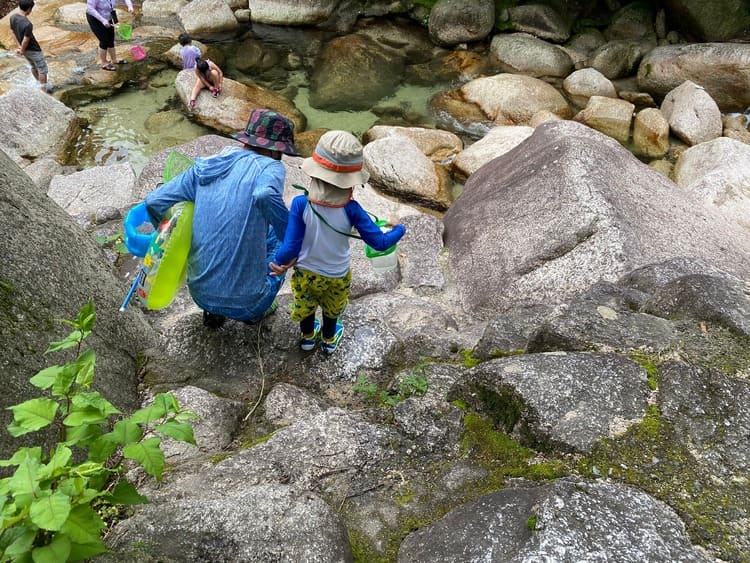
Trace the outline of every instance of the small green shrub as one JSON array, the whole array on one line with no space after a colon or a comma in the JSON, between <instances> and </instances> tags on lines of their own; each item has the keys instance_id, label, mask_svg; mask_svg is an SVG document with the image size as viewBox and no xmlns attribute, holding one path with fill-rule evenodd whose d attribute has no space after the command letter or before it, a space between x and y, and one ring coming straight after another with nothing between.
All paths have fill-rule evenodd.
<instances>
[{"instance_id":1,"label":"small green shrub","mask_svg":"<svg viewBox=\"0 0 750 563\"><path fill-rule=\"evenodd\" d=\"M118 232L111 235L96 235L94 238L97 244L103 247L112 248L119 254L129 254L129 251L124 241L124 232Z\"/></svg>"},{"instance_id":2,"label":"small green shrub","mask_svg":"<svg viewBox=\"0 0 750 563\"><path fill-rule=\"evenodd\" d=\"M429 387L429 383L424 372L424 364L419 364L400 382L396 390L380 390L377 384L370 382L366 375L359 376L353 387L353 391L364 394L366 400L377 403L382 406L388 406L392 407L396 405L400 402L412 396L421 396L425 394Z\"/></svg>"},{"instance_id":3,"label":"small green shrub","mask_svg":"<svg viewBox=\"0 0 750 563\"><path fill-rule=\"evenodd\" d=\"M83 341L90 335L95 319L93 303L88 302L74 321L60 320L74 329L64 340L51 343L46 353L75 349L73 362L44 368L29 381L47 394L10 407L15 420L7 427L10 434L16 437L51 427L59 431L59 443L49 452L43 452L42 447L20 447L10 459L0 460L0 467L17 467L12 475L0 480L2 526L0 530L0 561L50 563L88 559L107 550L101 536L106 526L103 517L117 516L121 507L147 502L125 478L123 463L126 459L137 463L150 475L160 481L165 463L160 441L163 435L195 445L193 429L188 420L196 418L194 414L181 409L170 393L157 394L152 404L126 417L97 391L91 390L96 360L95 351L83 348Z\"/></svg>"}]
</instances>

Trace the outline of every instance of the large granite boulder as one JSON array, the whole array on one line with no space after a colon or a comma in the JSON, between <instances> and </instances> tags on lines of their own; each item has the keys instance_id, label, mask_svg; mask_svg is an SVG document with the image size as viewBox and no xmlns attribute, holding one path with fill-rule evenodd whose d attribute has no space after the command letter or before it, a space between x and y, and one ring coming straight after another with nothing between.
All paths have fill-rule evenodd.
<instances>
[{"instance_id":1,"label":"large granite boulder","mask_svg":"<svg viewBox=\"0 0 750 563\"><path fill-rule=\"evenodd\" d=\"M380 99L393 93L400 82L404 71L404 57L396 51L388 48L364 34L353 34L333 39L324 45L318 55L310 79L310 103L313 107L330 111L343 110L361 110L370 109ZM351 80L354 75L358 80Z\"/></svg>"},{"instance_id":2,"label":"large granite boulder","mask_svg":"<svg viewBox=\"0 0 750 563\"><path fill-rule=\"evenodd\" d=\"M729 138L721 137L710 141L699 144L681 153L674 170L674 179L678 185L693 193L707 205L717 207L746 227L750 229L750 145Z\"/></svg>"},{"instance_id":3,"label":"large granite boulder","mask_svg":"<svg viewBox=\"0 0 750 563\"><path fill-rule=\"evenodd\" d=\"M659 173L638 161L633 155L611 139L587 127L567 120L540 125L526 142L476 171L469 179L462 194L445 215L446 243L463 307L477 315L490 315L521 303L556 303L583 291L599 280L611 281L639 266L677 256L699 257L743 278L750 277L750 233L714 210L705 208Z\"/></svg>"},{"instance_id":4,"label":"large granite boulder","mask_svg":"<svg viewBox=\"0 0 750 563\"><path fill-rule=\"evenodd\" d=\"M460 43L481 41L492 31L495 21L495 4L490 0L438 0L431 10L428 25L430 36L437 45L452 46Z\"/></svg>"},{"instance_id":5,"label":"large granite boulder","mask_svg":"<svg viewBox=\"0 0 750 563\"><path fill-rule=\"evenodd\" d=\"M250 113L255 109L271 109L290 119L295 124L295 132L305 128L306 118L289 99L268 89L252 84L247 85L225 78L222 91L218 98L213 98L208 90L202 89L198 96L192 114L196 121L221 133L232 134L245 128ZM181 70L175 80L175 86L178 94L187 108L196 77L193 70Z\"/></svg>"},{"instance_id":6,"label":"large granite boulder","mask_svg":"<svg viewBox=\"0 0 750 563\"><path fill-rule=\"evenodd\" d=\"M120 409L127 411L138 407L137 353L155 345L155 335L136 308L132 307L121 313L118 309L128 289L126 284L119 280L93 239L76 226L70 217L40 190L4 153L0 152L0 254L4 257L0 264L0 361L4 377L3 408L40 395L38 390L27 381L39 370L49 365L64 363L72 358L63 354L43 355L50 341L61 340L71 328L54 320L75 318L79 310L91 298L98 317L92 335L86 342L98 354L94 386ZM7 457L18 445L5 431L0 437L0 456ZM11 419L10 412L3 409L0 422L4 427Z\"/></svg>"},{"instance_id":7,"label":"large granite boulder","mask_svg":"<svg viewBox=\"0 0 750 563\"><path fill-rule=\"evenodd\" d=\"M696 43L692 44L669 45L657 47L645 55L638 68L637 78L640 89L660 99L684 82L689 80L701 85L714 100L722 111L744 111L750 104L750 75L746 71L750 63L750 44L740 43Z\"/></svg>"},{"instance_id":8,"label":"large granite boulder","mask_svg":"<svg viewBox=\"0 0 750 563\"><path fill-rule=\"evenodd\" d=\"M747 39L750 35L750 6L745 0L715 0L708 2L701 0L667 0L665 4L673 20L681 29L685 33L693 37L695 41L728 41L734 39Z\"/></svg>"},{"instance_id":9,"label":"large granite boulder","mask_svg":"<svg viewBox=\"0 0 750 563\"><path fill-rule=\"evenodd\" d=\"M21 157L35 158L45 154L59 150L73 133L77 124L75 112L59 101L36 88L16 87L0 97L0 128L4 132L0 141L0 148L15 160Z\"/></svg>"},{"instance_id":10,"label":"large granite boulder","mask_svg":"<svg viewBox=\"0 0 750 563\"><path fill-rule=\"evenodd\" d=\"M398 563L429 563L437 560L476 563L488 561L551 561L563 563L603 560L625 563L641 563L645 561L680 561L686 563L709 563L712 559L692 546L682 523L672 509L646 494L622 485L600 482L561 480L543 486L510 488L487 495L454 510L438 521L407 536L398 552Z\"/></svg>"}]
</instances>

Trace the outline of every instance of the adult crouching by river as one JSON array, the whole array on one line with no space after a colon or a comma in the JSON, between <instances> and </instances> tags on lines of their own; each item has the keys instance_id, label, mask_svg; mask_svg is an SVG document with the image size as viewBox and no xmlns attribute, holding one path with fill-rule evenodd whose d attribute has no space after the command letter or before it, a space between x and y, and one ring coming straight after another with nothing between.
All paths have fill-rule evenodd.
<instances>
[{"instance_id":1,"label":"adult crouching by river","mask_svg":"<svg viewBox=\"0 0 750 563\"><path fill-rule=\"evenodd\" d=\"M98 51L102 69L109 71L117 71L117 64L126 64L125 60L117 60L115 45L115 26L117 19L115 8L117 0L87 0L86 15L87 21L90 28L99 41ZM133 14L133 5L131 0L124 0L129 13Z\"/></svg>"}]
</instances>

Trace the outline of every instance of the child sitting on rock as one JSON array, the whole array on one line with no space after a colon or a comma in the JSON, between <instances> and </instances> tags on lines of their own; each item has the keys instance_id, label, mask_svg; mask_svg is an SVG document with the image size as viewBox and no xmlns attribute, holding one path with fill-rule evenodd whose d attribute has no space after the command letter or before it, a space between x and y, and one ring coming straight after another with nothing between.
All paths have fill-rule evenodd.
<instances>
[{"instance_id":1,"label":"child sitting on rock","mask_svg":"<svg viewBox=\"0 0 750 563\"><path fill-rule=\"evenodd\" d=\"M384 234L361 206L353 198L353 187L366 182L367 176L363 169L362 144L351 134L344 131L329 131L320 138L312 156L303 161L302 168L312 179L308 193L295 198L291 205L289 220L284 241L269 266L278 275L295 266L291 282L294 300L291 312L292 320L298 322L302 334L300 346L305 351L312 351L320 338L322 350L328 353L335 352L345 329L339 318L348 302L351 281L349 240L352 227L356 228L364 242L376 250L383 251L395 245L405 233L405 227L399 224ZM322 327L315 315L318 305L322 310Z\"/></svg>"},{"instance_id":2,"label":"child sitting on rock","mask_svg":"<svg viewBox=\"0 0 750 563\"><path fill-rule=\"evenodd\" d=\"M213 97L217 98L222 90L223 82L223 74L220 68L210 60L198 58L197 57L194 70L197 77L197 80L190 97L189 104L190 109L194 108L197 97L203 88L209 89Z\"/></svg>"}]
</instances>

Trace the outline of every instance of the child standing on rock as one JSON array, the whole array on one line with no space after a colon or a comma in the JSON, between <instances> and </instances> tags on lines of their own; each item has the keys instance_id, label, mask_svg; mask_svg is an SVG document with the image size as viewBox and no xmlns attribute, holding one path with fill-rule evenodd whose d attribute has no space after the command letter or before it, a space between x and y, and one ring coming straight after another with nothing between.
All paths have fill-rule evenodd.
<instances>
[{"instance_id":1,"label":"child standing on rock","mask_svg":"<svg viewBox=\"0 0 750 563\"><path fill-rule=\"evenodd\" d=\"M353 198L353 187L366 182L367 176L363 169L362 144L351 134L344 131L329 131L319 139L312 157L303 160L302 169L313 179L306 195L300 195L292 201L285 239L269 266L277 274L281 274L291 267L295 267L291 282L294 300L291 313L292 320L299 322L301 333L301 349L307 351L313 350L319 339L324 352L331 353L336 350L345 329L339 318L348 302L351 279L349 238L352 228L356 228L364 242L376 250L383 251L396 244L405 233L405 227L399 224L384 234L361 206ZM322 310L322 327L315 315L318 305Z\"/></svg>"},{"instance_id":2,"label":"child standing on rock","mask_svg":"<svg viewBox=\"0 0 750 563\"><path fill-rule=\"evenodd\" d=\"M190 97L189 104L190 109L194 108L198 95L203 88L209 89L213 97L217 98L221 92L223 85L223 73L219 67L211 61L206 59L197 58L195 64L195 72L197 80Z\"/></svg>"},{"instance_id":3,"label":"child standing on rock","mask_svg":"<svg viewBox=\"0 0 750 563\"><path fill-rule=\"evenodd\" d=\"M34 77L41 85L41 89L46 92L51 92L51 86L47 86L48 67L40 46L33 34L33 25L28 17L31 13L34 6L34 0L20 0L18 6L21 13L11 15L9 20L11 29L16 40L18 47L15 52L18 56L24 56L31 66L31 72Z\"/></svg>"}]
</instances>

